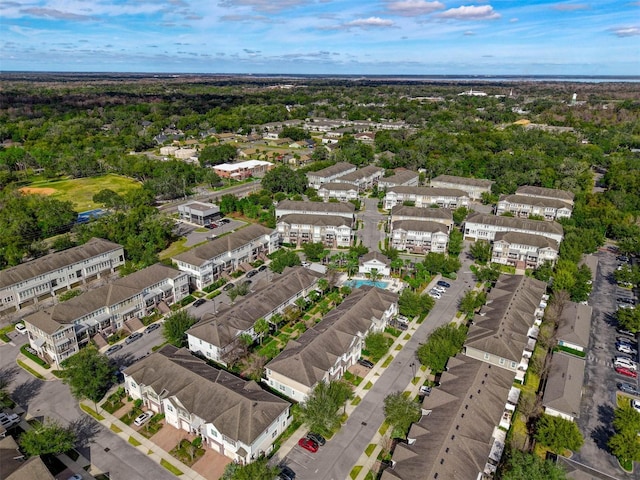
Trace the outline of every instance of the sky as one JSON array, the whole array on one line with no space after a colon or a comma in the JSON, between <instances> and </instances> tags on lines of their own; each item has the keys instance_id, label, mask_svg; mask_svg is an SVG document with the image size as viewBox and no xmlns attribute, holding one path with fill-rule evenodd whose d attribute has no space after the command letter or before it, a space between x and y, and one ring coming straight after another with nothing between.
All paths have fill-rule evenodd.
<instances>
[{"instance_id":1,"label":"sky","mask_svg":"<svg viewBox=\"0 0 640 480\"><path fill-rule=\"evenodd\" d=\"M566 0L546 1L470 0L34 0L0 0L0 71L117 72L282 74L424 75L640 75L640 0Z\"/></svg>"}]
</instances>

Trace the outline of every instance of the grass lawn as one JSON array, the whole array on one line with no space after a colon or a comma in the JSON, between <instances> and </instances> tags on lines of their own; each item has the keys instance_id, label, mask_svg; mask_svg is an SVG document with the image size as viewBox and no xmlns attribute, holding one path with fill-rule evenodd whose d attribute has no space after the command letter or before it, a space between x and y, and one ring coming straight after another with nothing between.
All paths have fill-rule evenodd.
<instances>
[{"instance_id":1,"label":"grass lawn","mask_svg":"<svg viewBox=\"0 0 640 480\"><path fill-rule=\"evenodd\" d=\"M100 205L94 203L92 199L95 194L104 189L110 189L121 195L126 193L135 188L140 188L141 184L137 181L127 177L111 174L96 177L72 179L51 179L35 181L25 187L30 192L37 193L40 188L42 193L49 194L54 198L64 201L69 201L73 203L76 210L80 212L100 207Z\"/></svg>"}]
</instances>

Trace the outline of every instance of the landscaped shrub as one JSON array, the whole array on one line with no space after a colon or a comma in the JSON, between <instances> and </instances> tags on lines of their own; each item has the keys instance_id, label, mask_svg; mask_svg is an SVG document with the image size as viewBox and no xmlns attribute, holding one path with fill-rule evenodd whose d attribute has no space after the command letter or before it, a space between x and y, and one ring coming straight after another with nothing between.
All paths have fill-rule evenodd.
<instances>
[{"instance_id":1,"label":"landscaped shrub","mask_svg":"<svg viewBox=\"0 0 640 480\"><path fill-rule=\"evenodd\" d=\"M28 358L36 363L46 369L50 368L49 364L36 355L27 350L31 348L29 345L26 344L21 347L20 351Z\"/></svg>"}]
</instances>

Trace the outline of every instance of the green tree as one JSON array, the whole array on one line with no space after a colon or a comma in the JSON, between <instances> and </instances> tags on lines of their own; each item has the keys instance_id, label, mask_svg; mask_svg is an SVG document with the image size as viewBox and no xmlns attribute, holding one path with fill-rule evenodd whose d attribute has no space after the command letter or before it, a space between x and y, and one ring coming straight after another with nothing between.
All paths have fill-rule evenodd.
<instances>
[{"instance_id":1,"label":"green tree","mask_svg":"<svg viewBox=\"0 0 640 480\"><path fill-rule=\"evenodd\" d=\"M36 456L50 454L57 455L70 450L75 447L76 435L70 428L66 428L56 421L49 419L43 424L21 434L19 438L19 443L22 450L27 456Z\"/></svg>"},{"instance_id":2,"label":"green tree","mask_svg":"<svg viewBox=\"0 0 640 480\"><path fill-rule=\"evenodd\" d=\"M637 432L630 429L622 429L610 437L608 444L612 454L614 455L623 462L640 461L640 445Z\"/></svg>"},{"instance_id":3,"label":"green tree","mask_svg":"<svg viewBox=\"0 0 640 480\"><path fill-rule=\"evenodd\" d=\"M89 345L64 361L61 365L63 367L62 376L62 381L70 387L71 392L74 397L81 400L86 399L91 400L96 405L99 400L103 397L115 379L115 373L116 367L111 363L106 355L102 354L93 346Z\"/></svg>"},{"instance_id":4,"label":"green tree","mask_svg":"<svg viewBox=\"0 0 640 480\"><path fill-rule=\"evenodd\" d=\"M467 317L471 317L479 307L480 308L485 302L486 300L486 294L483 292L475 292L472 290L467 290L464 294L459 303L459 308Z\"/></svg>"},{"instance_id":5,"label":"green tree","mask_svg":"<svg viewBox=\"0 0 640 480\"><path fill-rule=\"evenodd\" d=\"M619 325L623 328L628 330L632 332L636 332L640 331L640 306L636 306L633 308L619 308L616 313L616 315Z\"/></svg>"},{"instance_id":6,"label":"green tree","mask_svg":"<svg viewBox=\"0 0 640 480\"><path fill-rule=\"evenodd\" d=\"M262 317L255 322L253 329L258 336L260 345L262 345L263 338L265 334L269 332L270 327L268 322L267 321L267 320Z\"/></svg>"},{"instance_id":7,"label":"green tree","mask_svg":"<svg viewBox=\"0 0 640 480\"><path fill-rule=\"evenodd\" d=\"M490 283L494 284L497 280L501 274L501 270L499 265L494 263L487 266L478 268L476 272L476 277L479 282Z\"/></svg>"},{"instance_id":8,"label":"green tree","mask_svg":"<svg viewBox=\"0 0 640 480\"><path fill-rule=\"evenodd\" d=\"M457 327L453 324L448 324L438 328L431 334L426 342L419 347L416 353L417 357L421 364L427 366L434 372L441 372L445 369L448 359L460 352L466 338L467 327L463 326Z\"/></svg>"},{"instance_id":9,"label":"green tree","mask_svg":"<svg viewBox=\"0 0 640 480\"><path fill-rule=\"evenodd\" d=\"M614 416L613 425L616 431L620 432L627 429L636 433L640 432L640 413L633 408L628 402L627 404L614 410Z\"/></svg>"},{"instance_id":10,"label":"green tree","mask_svg":"<svg viewBox=\"0 0 640 480\"><path fill-rule=\"evenodd\" d=\"M453 212L453 219L455 224L459 226L463 223L469 213L469 209L465 207L457 207Z\"/></svg>"},{"instance_id":11,"label":"green tree","mask_svg":"<svg viewBox=\"0 0 640 480\"><path fill-rule=\"evenodd\" d=\"M280 138L289 138L295 141L300 141L310 137L304 129L297 127L290 126L286 126L282 128L282 129L279 135Z\"/></svg>"},{"instance_id":12,"label":"green tree","mask_svg":"<svg viewBox=\"0 0 640 480\"><path fill-rule=\"evenodd\" d=\"M228 464L225 468L220 480L272 480L278 476L280 469L276 466L269 466L267 457L263 457L251 463L245 465L241 465L233 462Z\"/></svg>"},{"instance_id":13,"label":"green tree","mask_svg":"<svg viewBox=\"0 0 640 480\"><path fill-rule=\"evenodd\" d=\"M393 429L392 438L405 438L412 423L419 421L421 417L421 408L418 403L404 396L402 392L396 392L386 396L384 400L384 409L385 419L388 424L392 425Z\"/></svg>"},{"instance_id":14,"label":"green tree","mask_svg":"<svg viewBox=\"0 0 640 480\"><path fill-rule=\"evenodd\" d=\"M122 208L124 204L124 200L119 194L114 191L110 189L103 189L94 195L92 199L95 203L101 204L107 208L113 208L117 209Z\"/></svg>"},{"instance_id":15,"label":"green tree","mask_svg":"<svg viewBox=\"0 0 640 480\"><path fill-rule=\"evenodd\" d=\"M582 447L584 440L576 424L569 420L551 415L543 414L536 424L535 439L543 445L545 445L558 454L564 454L565 450L578 451Z\"/></svg>"},{"instance_id":16,"label":"green tree","mask_svg":"<svg viewBox=\"0 0 640 480\"><path fill-rule=\"evenodd\" d=\"M315 387L304 402L300 406L300 416L303 422L309 429L324 435L328 435L340 426L340 417L338 410L342 405L337 403L331 392L330 384L321 380Z\"/></svg>"},{"instance_id":17,"label":"green tree","mask_svg":"<svg viewBox=\"0 0 640 480\"><path fill-rule=\"evenodd\" d=\"M523 452L515 449L509 452L507 460L499 476L500 480L566 480L566 473L561 467L548 460L544 460L534 453Z\"/></svg>"},{"instance_id":18,"label":"green tree","mask_svg":"<svg viewBox=\"0 0 640 480\"><path fill-rule=\"evenodd\" d=\"M284 165L281 165L267 172L262 179L261 184L264 189L271 193L283 192L289 194L301 194L307 189L308 181L305 173L299 170L295 170L295 171Z\"/></svg>"},{"instance_id":19,"label":"green tree","mask_svg":"<svg viewBox=\"0 0 640 480\"><path fill-rule=\"evenodd\" d=\"M321 260L324 256L325 251L325 247L323 243L319 242L311 242L303 244L302 248L306 258L312 262L317 262Z\"/></svg>"},{"instance_id":20,"label":"green tree","mask_svg":"<svg viewBox=\"0 0 640 480\"><path fill-rule=\"evenodd\" d=\"M365 347L372 359L374 359L376 362L386 354L389 348L390 344L390 339L380 332L373 332L368 334L365 338Z\"/></svg>"},{"instance_id":21,"label":"green tree","mask_svg":"<svg viewBox=\"0 0 640 480\"><path fill-rule=\"evenodd\" d=\"M231 162L236 158L237 152L236 147L231 144L223 144L221 145L205 146L200 152L198 158L202 166L211 165L218 165L224 163Z\"/></svg>"},{"instance_id":22,"label":"green tree","mask_svg":"<svg viewBox=\"0 0 640 480\"><path fill-rule=\"evenodd\" d=\"M286 267L290 267L300 265L301 261L298 255L295 251L286 249L282 249L272 254L271 258L272 260L269 266L270 270L276 273L282 273Z\"/></svg>"},{"instance_id":23,"label":"green tree","mask_svg":"<svg viewBox=\"0 0 640 480\"><path fill-rule=\"evenodd\" d=\"M197 322L197 319L189 314L186 310L180 310L167 317L163 325L162 335L171 344L179 348L180 348L186 345L186 331Z\"/></svg>"},{"instance_id":24,"label":"green tree","mask_svg":"<svg viewBox=\"0 0 640 480\"><path fill-rule=\"evenodd\" d=\"M448 247L448 254L451 256L456 257L462 252L463 248L463 234L459 230L455 229L450 232Z\"/></svg>"},{"instance_id":25,"label":"green tree","mask_svg":"<svg viewBox=\"0 0 640 480\"><path fill-rule=\"evenodd\" d=\"M470 254L475 258L476 263L484 265L490 260L491 256L491 245L488 241L482 240L476 240L470 247Z\"/></svg>"}]
</instances>

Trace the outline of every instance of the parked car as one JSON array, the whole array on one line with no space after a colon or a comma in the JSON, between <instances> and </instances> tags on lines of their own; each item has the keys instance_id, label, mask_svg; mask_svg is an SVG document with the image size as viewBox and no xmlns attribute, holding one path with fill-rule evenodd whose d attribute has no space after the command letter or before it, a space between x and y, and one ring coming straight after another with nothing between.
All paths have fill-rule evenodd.
<instances>
[{"instance_id":1,"label":"parked car","mask_svg":"<svg viewBox=\"0 0 640 480\"><path fill-rule=\"evenodd\" d=\"M20 421L20 417L19 415L14 413L8 414L4 413L0 413L0 426L1 426L5 429L7 429L13 426L18 424Z\"/></svg>"},{"instance_id":2,"label":"parked car","mask_svg":"<svg viewBox=\"0 0 640 480\"><path fill-rule=\"evenodd\" d=\"M620 303L627 303L631 305L635 305L635 299L628 297L618 297L617 300Z\"/></svg>"},{"instance_id":3,"label":"parked car","mask_svg":"<svg viewBox=\"0 0 640 480\"><path fill-rule=\"evenodd\" d=\"M258 269L259 272L261 272L267 269L269 267L266 265L261 265Z\"/></svg>"},{"instance_id":4,"label":"parked car","mask_svg":"<svg viewBox=\"0 0 640 480\"><path fill-rule=\"evenodd\" d=\"M25 335L27 332L25 325L23 323L19 322L20 323L16 323L14 329L19 333Z\"/></svg>"},{"instance_id":5,"label":"parked car","mask_svg":"<svg viewBox=\"0 0 640 480\"><path fill-rule=\"evenodd\" d=\"M360 358L357 363L367 368L372 368L374 367L374 363L366 359Z\"/></svg>"},{"instance_id":6,"label":"parked car","mask_svg":"<svg viewBox=\"0 0 640 480\"><path fill-rule=\"evenodd\" d=\"M226 224L230 223L230 220L225 218L222 219L217 222L220 224Z\"/></svg>"},{"instance_id":7,"label":"parked car","mask_svg":"<svg viewBox=\"0 0 640 480\"><path fill-rule=\"evenodd\" d=\"M308 432L310 433L307 433L306 437L312 440L318 444L320 446L321 446L325 445L326 441L326 439L321 435L317 433L313 432Z\"/></svg>"},{"instance_id":8,"label":"parked car","mask_svg":"<svg viewBox=\"0 0 640 480\"><path fill-rule=\"evenodd\" d=\"M236 286L232 283L228 283L224 285L223 290L224 291L228 291L235 287Z\"/></svg>"},{"instance_id":9,"label":"parked car","mask_svg":"<svg viewBox=\"0 0 640 480\"><path fill-rule=\"evenodd\" d=\"M441 294L438 292L433 291L429 291L428 295L435 299L439 299L441 298Z\"/></svg>"},{"instance_id":10,"label":"parked car","mask_svg":"<svg viewBox=\"0 0 640 480\"><path fill-rule=\"evenodd\" d=\"M396 328L402 331L406 331L408 328L408 324L397 322L395 325Z\"/></svg>"},{"instance_id":11,"label":"parked car","mask_svg":"<svg viewBox=\"0 0 640 480\"><path fill-rule=\"evenodd\" d=\"M640 388L639 388L635 385L628 383L624 382L620 382L618 383L617 384L617 388L622 392L638 396L640 396Z\"/></svg>"},{"instance_id":12,"label":"parked car","mask_svg":"<svg viewBox=\"0 0 640 480\"><path fill-rule=\"evenodd\" d=\"M313 453L317 452L319 448L319 445L314 441L310 439L305 437L306 438L302 438L298 441L298 445L304 449L309 451Z\"/></svg>"},{"instance_id":13,"label":"parked car","mask_svg":"<svg viewBox=\"0 0 640 480\"><path fill-rule=\"evenodd\" d=\"M79 474L73 474L72 476L68 477L68 479L66 480L82 480L82 476Z\"/></svg>"},{"instance_id":14,"label":"parked car","mask_svg":"<svg viewBox=\"0 0 640 480\"><path fill-rule=\"evenodd\" d=\"M123 348L122 344L117 344L109 347L105 352L106 356L110 355Z\"/></svg>"},{"instance_id":15,"label":"parked car","mask_svg":"<svg viewBox=\"0 0 640 480\"><path fill-rule=\"evenodd\" d=\"M617 260L621 262L629 262L629 257L628 257L624 255L620 255L616 257Z\"/></svg>"},{"instance_id":16,"label":"parked car","mask_svg":"<svg viewBox=\"0 0 640 480\"><path fill-rule=\"evenodd\" d=\"M279 468L280 468L280 472L278 475L278 479L281 480L293 480L297 477L296 476L295 472L289 467L285 465L280 465Z\"/></svg>"},{"instance_id":17,"label":"parked car","mask_svg":"<svg viewBox=\"0 0 640 480\"><path fill-rule=\"evenodd\" d=\"M634 338L634 339L636 338L636 334L628 330L619 327L615 329L618 334L630 336Z\"/></svg>"},{"instance_id":18,"label":"parked car","mask_svg":"<svg viewBox=\"0 0 640 480\"><path fill-rule=\"evenodd\" d=\"M142 425L153 416L153 412L149 411L148 411L139 415L134 421L134 425L136 426L140 426Z\"/></svg>"},{"instance_id":19,"label":"parked car","mask_svg":"<svg viewBox=\"0 0 640 480\"><path fill-rule=\"evenodd\" d=\"M638 351L629 344L628 343L616 342L616 348L619 352L631 355L637 355Z\"/></svg>"},{"instance_id":20,"label":"parked car","mask_svg":"<svg viewBox=\"0 0 640 480\"><path fill-rule=\"evenodd\" d=\"M161 323L157 322L149 325L148 325L144 331L144 333L148 333L147 334L161 327Z\"/></svg>"},{"instance_id":21,"label":"parked car","mask_svg":"<svg viewBox=\"0 0 640 480\"><path fill-rule=\"evenodd\" d=\"M422 385L419 390L420 394L425 396L429 396L432 390L432 387L430 386Z\"/></svg>"},{"instance_id":22,"label":"parked car","mask_svg":"<svg viewBox=\"0 0 640 480\"><path fill-rule=\"evenodd\" d=\"M614 366L619 366L627 368L636 371L637 369L637 364L633 361L626 357L618 356L614 358Z\"/></svg>"},{"instance_id":23,"label":"parked car","mask_svg":"<svg viewBox=\"0 0 640 480\"><path fill-rule=\"evenodd\" d=\"M437 282L437 285L446 288L450 288L451 285L448 282L441 280Z\"/></svg>"},{"instance_id":24,"label":"parked car","mask_svg":"<svg viewBox=\"0 0 640 480\"><path fill-rule=\"evenodd\" d=\"M141 338L142 338L143 334L139 332L136 332L127 337L124 343L129 344Z\"/></svg>"},{"instance_id":25,"label":"parked car","mask_svg":"<svg viewBox=\"0 0 640 480\"><path fill-rule=\"evenodd\" d=\"M396 321L400 323L406 324L410 323L409 322L408 318L402 315L398 315L396 318Z\"/></svg>"},{"instance_id":26,"label":"parked car","mask_svg":"<svg viewBox=\"0 0 640 480\"><path fill-rule=\"evenodd\" d=\"M630 402L632 408L635 410L640 413L640 401L635 399L632 399Z\"/></svg>"},{"instance_id":27,"label":"parked car","mask_svg":"<svg viewBox=\"0 0 640 480\"><path fill-rule=\"evenodd\" d=\"M622 375L627 376L631 378L637 378L637 372L634 370L629 369L621 366L616 366L615 369L616 372Z\"/></svg>"},{"instance_id":28,"label":"parked car","mask_svg":"<svg viewBox=\"0 0 640 480\"><path fill-rule=\"evenodd\" d=\"M432 288L432 291L436 291L437 292L442 293L446 292L446 288L441 286L436 286Z\"/></svg>"},{"instance_id":29,"label":"parked car","mask_svg":"<svg viewBox=\"0 0 640 480\"><path fill-rule=\"evenodd\" d=\"M193 307L197 308L205 303L206 303L206 299L202 298L199 298L201 299L197 299L193 304Z\"/></svg>"},{"instance_id":30,"label":"parked car","mask_svg":"<svg viewBox=\"0 0 640 480\"><path fill-rule=\"evenodd\" d=\"M259 272L256 270L250 270L246 275L247 278L250 278L256 275Z\"/></svg>"}]
</instances>

